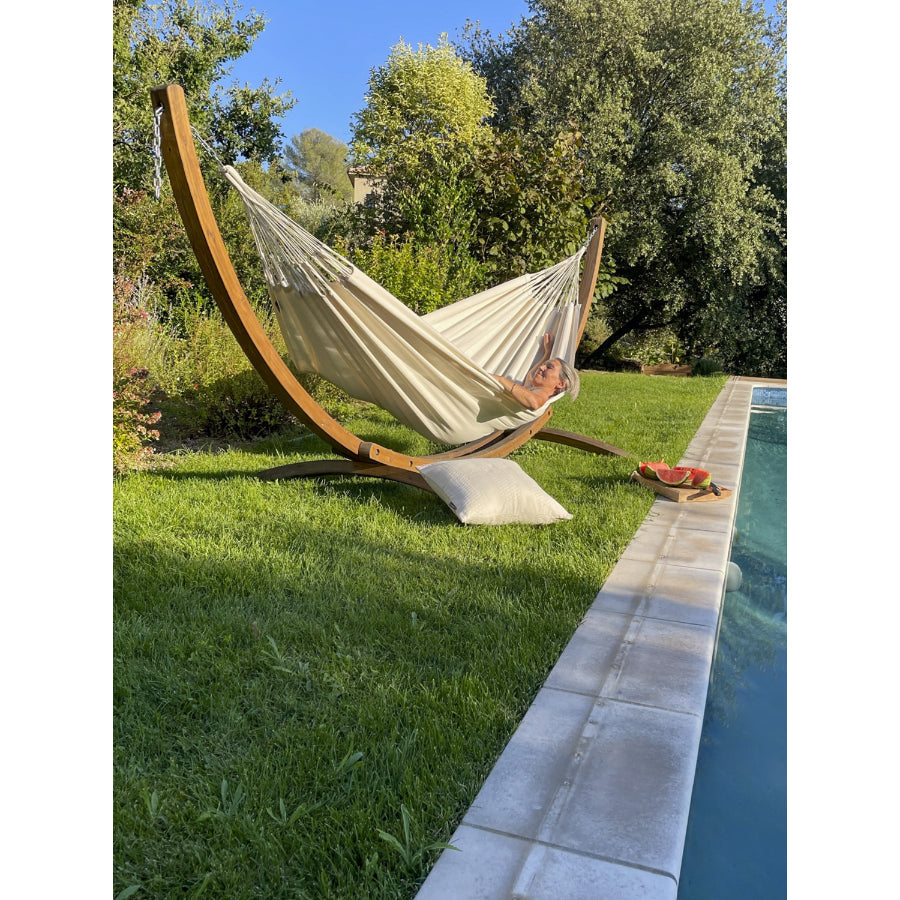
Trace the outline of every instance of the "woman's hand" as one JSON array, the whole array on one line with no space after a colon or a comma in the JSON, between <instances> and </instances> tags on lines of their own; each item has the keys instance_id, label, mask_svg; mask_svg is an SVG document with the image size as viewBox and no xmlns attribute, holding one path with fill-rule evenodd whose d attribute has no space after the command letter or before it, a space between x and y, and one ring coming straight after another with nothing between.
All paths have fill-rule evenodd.
<instances>
[{"instance_id":1,"label":"woman's hand","mask_svg":"<svg viewBox=\"0 0 900 900\"><path fill-rule=\"evenodd\" d=\"M552 349L554 342L554 335L549 332L544 334L542 341L543 351L548 357Z\"/></svg>"}]
</instances>

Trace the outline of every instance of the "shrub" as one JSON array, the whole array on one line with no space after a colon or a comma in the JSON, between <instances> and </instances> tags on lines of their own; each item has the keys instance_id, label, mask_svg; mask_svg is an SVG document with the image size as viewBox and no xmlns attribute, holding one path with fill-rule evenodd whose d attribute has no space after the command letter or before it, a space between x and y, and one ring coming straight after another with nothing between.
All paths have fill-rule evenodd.
<instances>
[{"instance_id":1,"label":"shrub","mask_svg":"<svg viewBox=\"0 0 900 900\"><path fill-rule=\"evenodd\" d=\"M113 330L113 473L123 473L143 465L153 452L149 442L159 439L159 431L151 427L159 421L161 413L146 410L150 400L150 372L142 363L153 340L153 326L149 315L143 304L146 294L146 282L131 282L119 275L114 281Z\"/></svg>"},{"instance_id":2,"label":"shrub","mask_svg":"<svg viewBox=\"0 0 900 900\"><path fill-rule=\"evenodd\" d=\"M581 136L575 132L561 133L550 147L534 141L523 131L500 133L485 129L483 139L473 144L442 145L396 161L379 174L384 178L378 190L370 194L365 205L359 205L331 223L330 239L341 233L350 247L367 247L377 234L398 240L398 250L411 240L417 252L424 247L437 248L456 285L454 300L531 271L538 271L576 251L586 237L589 216L599 208L599 199L585 195ZM610 292L617 283L606 264L601 282Z\"/></svg>"},{"instance_id":3,"label":"shrub","mask_svg":"<svg viewBox=\"0 0 900 900\"><path fill-rule=\"evenodd\" d=\"M680 364L685 358L685 351L674 332L667 329L655 329L650 331L626 336L619 341L616 354L617 358L638 358L646 365L658 365L667 363Z\"/></svg>"},{"instance_id":4,"label":"shrub","mask_svg":"<svg viewBox=\"0 0 900 900\"><path fill-rule=\"evenodd\" d=\"M335 249L347 257L371 278L420 315L425 314L466 296L471 292L476 279L477 265L472 259L434 245L418 244L409 236L401 240L379 232L364 245L350 250L342 240L337 240Z\"/></svg>"},{"instance_id":5,"label":"shrub","mask_svg":"<svg viewBox=\"0 0 900 900\"><path fill-rule=\"evenodd\" d=\"M184 437L235 437L241 439L255 438L278 431L291 423L293 419L254 370L218 310L207 311L203 296L197 295L192 305L183 300L178 307L169 310L168 330L158 366L154 367L154 386L166 397L166 404ZM285 356L286 349L272 314L257 307L256 312L277 350Z\"/></svg>"},{"instance_id":6,"label":"shrub","mask_svg":"<svg viewBox=\"0 0 900 900\"><path fill-rule=\"evenodd\" d=\"M199 297L208 312L216 308L188 239L168 182L164 180L160 199L156 200L151 192L126 189L113 197L113 256L117 271L128 273L134 281L143 278L152 284L159 303L153 315L162 322L184 302L191 307ZM266 307L269 301L258 254L240 197L219 177L214 175L206 182L210 201L231 262L245 293L253 303ZM241 173L249 184L281 206L294 195L269 189L259 167L241 163Z\"/></svg>"},{"instance_id":7,"label":"shrub","mask_svg":"<svg viewBox=\"0 0 900 900\"><path fill-rule=\"evenodd\" d=\"M295 193L280 204L288 216L313 235L321 239L326 236L333 221L352 212L353 203L344 203L325 200L307 200Z\"/></svg>"},{"instance_id":8,"label":"shrub","mask_svg":"<svg viewBox=\"0 0 900 900\"><path fill-rule=\"evenodd\" d=\"M609 336L610 332L605 320L604 310L602 302L595 299L592 305L590 312L578 350L576 362L580 366L584 360L600 346L605 339Z\"/></svg>"},{"instance_id":9,"label":"shrub","mask_svg":"<svg viewBox=\"0 0 900 900\"><path fill-rule=\"evenodd\" d=\"M149 373L146 368L133 368L113 381L113 471L120 474L139 467L153 452L153 448L145 442L159 439L159 431L151 428L161 417L160 411L149 413L145 409L150 400L145 391Z\"/></svg>"},{"instance_id":10,"label":"shrub","mask_svg":"<svg viewBox=\"0 0 900 900\"><path fill-rule=\"evenodd\" d=\"M178 398L182 407L181 421L191 435L210 437L233 437L246 440L267 436L288 426L293 420L283 405L269 390L256 371L249 367L244 370L188 389Z\"/></svg>"},{"instance_id":11,"label":"shrub","mask_svg":"<svg viewBox=\"0 0 900 900\"><path fill-rule=\"evenodd\" d=\"M691 376L710 376L723 372L723 367L719 362L713 359L705 358L699 358L692 361L691 366Z\"/></svg>"},{"instance_id":12,"label":"shrub","mask_svg":"<svg viewBox=\"0 0 900 900\"><path fill-rule=\"evenodd\" d=\"M269 390L240 347L217 308L209 309L207 298L200 292L184 293L177 304L159 310L159 294L146 278L133 283L120 276L115 284L114 343L114 452L116 472L146 464L153 452L147 442L164 439L167 445L197 438L232 438L246 440L267 436L297 423L295 419ZM302 385L319 404L345 412L349 398L318 376L295 372ZM254 310L277 351L288 362L288 353L273 313L267 309L255 305ZM160 420L163 414L163 432L150 428ZM150 412L146 408L152 397L158 411Z\"/></svg>"}]
</instances>

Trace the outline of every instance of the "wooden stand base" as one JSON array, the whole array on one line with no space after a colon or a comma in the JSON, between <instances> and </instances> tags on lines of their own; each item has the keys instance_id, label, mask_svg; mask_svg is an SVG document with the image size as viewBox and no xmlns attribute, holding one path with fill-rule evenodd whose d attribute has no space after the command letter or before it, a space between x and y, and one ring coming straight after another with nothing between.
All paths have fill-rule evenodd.
<instances>
[{"instance_id":1,"label":"wooden stand base","mask_svg":"<svg viewBox=\"0 0 900 900\"><path fill-rule=\"evenodd\" d=\"M257 474L258 478L271 481L313 477L322 477L328 475L344 475L373 477L407 484L434 493L418 470L408 470L397 467L380 465L353 460L325 459L284 465L264 470Z\"/></svg>"},{"instance_id":2,"label":"wooden stand base","mask_svg":"<svg viewBox=\"0 0 900 900\"><path fill-rule=\"evenodd\" d=\"M373 477L402 483L433 492L418 470L418 466L441 460L454 459L503 458L530 437L561 444L595 454L633 456L626 451L591 437L557 429L524 426L515 432L499 433L456 450L424 457L402 457L403 465L377 462L371 459L324 459L287 464L260 471L256 477L271 481L334 475Z\"/></svg>"}]
</instances>

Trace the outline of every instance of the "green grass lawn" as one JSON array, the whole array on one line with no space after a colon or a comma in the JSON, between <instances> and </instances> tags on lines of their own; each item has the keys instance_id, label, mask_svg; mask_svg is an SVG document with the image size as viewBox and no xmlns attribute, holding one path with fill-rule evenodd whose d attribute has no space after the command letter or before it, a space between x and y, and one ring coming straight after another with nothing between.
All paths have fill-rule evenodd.
<instances>
[{"instance_id":1,"label":"green grass lawn","mask_svg":"<svg viewBox=\"0 0 900 900\"><path fill-rule=\"evenodd\" d=\"M656 496L627 480L635 461L594 455L534 440L512 457L575 517L551 526L464 527L437 497L406 486L361 478L260 482L254 473L282 462L330 455L320 440L299 430L296 435L238 450L182 455L170 467L116 479L114 525L114 891L126 897L411 898L468 807L559 655ZM556 404L552 425L598 437L648 459L678 460L722 386L725 378L664 378L584 372L580 400ZM421 440L369 407L344 423L357 434L406 452L428 451Z\"/></svg>"}]
</instances>

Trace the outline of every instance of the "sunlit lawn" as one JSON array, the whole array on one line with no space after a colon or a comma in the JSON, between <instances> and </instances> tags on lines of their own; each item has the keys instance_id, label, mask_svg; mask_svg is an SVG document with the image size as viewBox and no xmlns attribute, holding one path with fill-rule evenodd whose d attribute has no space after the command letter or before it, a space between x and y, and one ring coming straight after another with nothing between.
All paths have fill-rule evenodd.
<instances>
[{"instance_id":1,"label":"sunlit lawn","mask_svg":"<svg viewBox=\"0 0 900 900\"><path fill-rule=\"evenodd\" d=\"M329 455L319 440L298 430L297 435L229 452L184 454L172 467L119 479L115 486L115 892L137 897L411 898L454 829L592 600L653 502L654 494L628 481L635 461L589 454L534 440L512 457L575 517L551 526L464 527L437 497L410 487L373 480L260 481L254 473L281 462ZM586 372L579 401L557 403L552 425L599 437L647 459L678 460L724 382L723 378L666 378ZM402 450L421 452L426 445L372 408L344 422L355 433ZM402 809L409 815L409 838L404 834Z\"/></svg>"}]
</instances>

